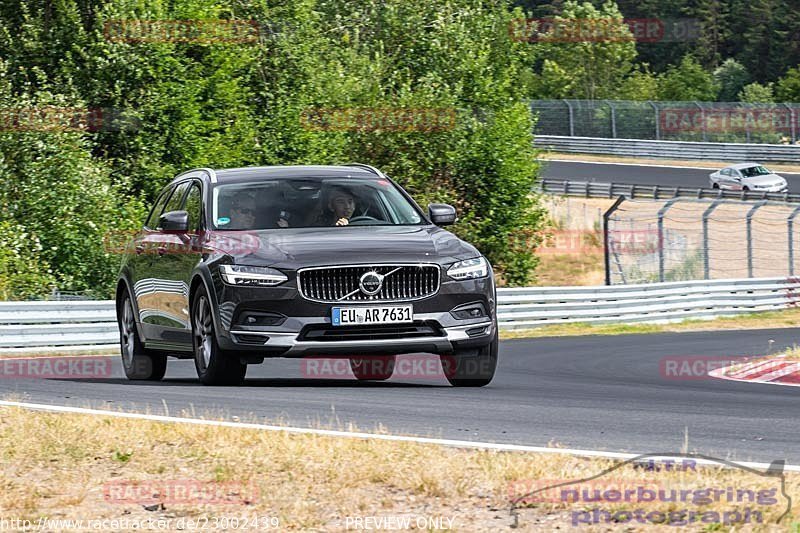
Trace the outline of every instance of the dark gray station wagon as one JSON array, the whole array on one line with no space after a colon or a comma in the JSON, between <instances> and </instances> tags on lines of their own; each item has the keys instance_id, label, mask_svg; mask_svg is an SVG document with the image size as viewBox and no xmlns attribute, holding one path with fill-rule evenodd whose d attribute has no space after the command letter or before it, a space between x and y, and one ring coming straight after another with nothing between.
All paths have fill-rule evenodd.
<instances>
[{"instance_id":1,"label":"dark gray station wagon","mask_svg":"<svg viewBox=\"0 0 800 533\"><path fill-rule=\"evenodd\" d=\"M438 353L447 379L455 386L484 386L493 379L498 357L496 294L491 265L475 248L440 227L456 222L455 208L444 204L431 204L425 213L403 189L375 168L360 163L343 166L283 166L216 170L201 168L180 174L161 192L142 229L125 248L116 295L123 365L129 379L159 380L164 376L168 356L193 359L201 382L208 384L238 384L244 379L248 364L262 363L265 357L347 357L353 374L360 380L386 380L392 375L396 354ZM378 358L383 364L368 364Z\"/></svg>"}]
</instances>

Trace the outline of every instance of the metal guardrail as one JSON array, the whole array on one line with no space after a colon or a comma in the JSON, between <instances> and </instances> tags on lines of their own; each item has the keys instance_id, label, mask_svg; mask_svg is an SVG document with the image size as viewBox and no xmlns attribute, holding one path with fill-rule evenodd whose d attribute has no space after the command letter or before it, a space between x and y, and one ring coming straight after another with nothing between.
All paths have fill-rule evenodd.
<instances>
[{"instance_id":1,"label":"metal guardrail","mask_svg":"<svg viewBox=\"0 0 800 533\"><path fill-rule=\"evenodd\" d=\"M800 303L800 278L765 278L759 279L702 280L697 281L586 287L498 288L498 314L500 329L524 329L553 324L586 323L672 322L688 319L703 319L795 307Z\"/></svg>"},{"instance_id":2,"label":"metal guardrail","mask_svg":"<svg viewBox=\"0 0 800 533\"><path fill-rule=\"evenodd\" d=\"M622 196L632 199L647 199L664 200L674 198L727 199L749 201L768 200L792 203L800 203L800 194L786 192L782 193L750 191L739 191L705 188L673 186L649 185L589 182L554 179L542 179L537 184L537 190L545 193L592 198L616 198Z\"/></svg>"},{"instance_id":3,"label":"metal guardrail","mask_svg":"<svg viewBox=\"0 0 800 533\"><path fill-rule=\"evenodd\" d=\"M43 301L21 302L0 302L0 352L51 351L55 346L60 351L97 350L101 349L118 350L119 336L115 314L114 301L108 300L93 301Z\"/></svg>"},{"instance_id":4,"label":"metal guardrail","mask_svg":"<svg viewBox=\"0 0 800 533\"><path fill-rule=\"evenodd\" d=\"M540 148L565 153L603 154L609 155L698 160L731 161L747 161L800 163L800 146L775 144L752 144L705 142L664 141L632 139L615 139L592 137L578 137L537 135L534 139L534 145Z\"/></svg>"},{"instance_id":5,"label":"metal guardrail","mask_svg":"<svg viewBox=\"0 0 800 533\"><path fill-rule=\"evenodd\" d=\"M689 319L701 319L797 307L800 302L800 278L764 278L751 279L710 280L610 286L498 288L498 321L501 329L524 329L553 324L590 323L668 322ZM105 349L115 352L118 348L118 334L113 301L87 301L77 302L0 302L0 352Z\"/></svg>"}]
</instances>

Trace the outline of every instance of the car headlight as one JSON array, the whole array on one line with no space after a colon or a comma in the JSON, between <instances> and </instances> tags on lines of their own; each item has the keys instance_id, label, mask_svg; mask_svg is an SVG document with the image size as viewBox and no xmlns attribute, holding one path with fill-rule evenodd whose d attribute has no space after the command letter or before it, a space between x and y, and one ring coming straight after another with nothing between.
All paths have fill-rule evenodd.
<instances>
[{"instance_id":1,"label":"car headlight","mask_svg":"<svg viewBox=\"0 0 800 533\"><path fill-rule=\"evenodd\" d=\"M239 265L221 265L220 272L223 280L228 284L240 286L275 286L286 281L288 279L286 275L275 269L266 267L262 267Z\"/></svg>"},{"instance_id":2,"label":"car headlight","mask_svg":"<svg viewBox=\"0 0 800 533\"><path fill-rule=\"evenodd\" d=\"M488 274L488 264L483 256L458 262L453 265L448 269L447 274L452 278L458 280L465 280L486 277Z\"/></svg>"}]
</instances>

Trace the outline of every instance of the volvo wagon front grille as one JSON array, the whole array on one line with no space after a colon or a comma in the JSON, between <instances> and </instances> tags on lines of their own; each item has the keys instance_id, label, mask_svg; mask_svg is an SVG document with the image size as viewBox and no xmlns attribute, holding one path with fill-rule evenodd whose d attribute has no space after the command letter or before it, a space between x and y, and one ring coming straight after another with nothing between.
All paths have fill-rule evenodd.
<instances>
[{"instance_id":1,"label":"volvo wagon front grille","mask_svg":"<svg viewBox=\"0 0 800 533\"><path fill-rule=\"evenodd\" d=\"M383 264L379 265L359 265L324 267L301 269L298 273L300 293L307 299L327 303L356 302L395 302L421 299L435 294L439 290L440 272L438 265L428 264ZM361 277L370 272L376 273L381 280L380 289L374 294L368 294L373 291L374 284L368 286L366 292L361 286Z\"/></svg>"}]
</instances>

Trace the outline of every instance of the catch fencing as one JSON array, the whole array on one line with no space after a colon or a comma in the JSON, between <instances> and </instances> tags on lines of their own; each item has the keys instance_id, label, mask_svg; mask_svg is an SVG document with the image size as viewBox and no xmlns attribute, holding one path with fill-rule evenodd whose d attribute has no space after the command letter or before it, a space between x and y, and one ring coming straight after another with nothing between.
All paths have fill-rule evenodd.
<instances>
[{"instance_id":1,"label":"catch fencing","mask_svg":"<svg viewBox=\"0 0 800 533\"><path fill-rule=\"evenodd\" d=\"M621 139L665 140L702 142L770 144L796 144L800 135L800 103L752 103L730 102L590 100L565 100L532 100L529 107L538 118L534 130L537 135Z\"/></svg>"},{"instance_id":2,"label":"catch fencing","mask_svg":"<svg viewBox=\"0 0 800 533\"><path fill-rule=\"evenodd\" d=\"M766 200L743 202L738 200L674 198L664 201L635 201L621 197L604 215L607 285L713 279L794 277L800 270L800 237L797 225L800 205Z\"/></svg>"},{"instance_id":3,"label":"catch fencing","mask_svg":"<svg viewBox=\"0 0 800 533\"><path fill-rule=\"evenodd\" d=\"M640 284L620 286L546 287L498 288L498 322L501 330L524 329L548 325L576 323L598 323L671 322L689 319L704 319L796 307L800 298L800 279L779 277L762 279L734 279ZM113 301L83 301L79 302L0 302L0 353L23 352L104 350L118 353L118 334Z\"/></svg>"}]
</instances>

